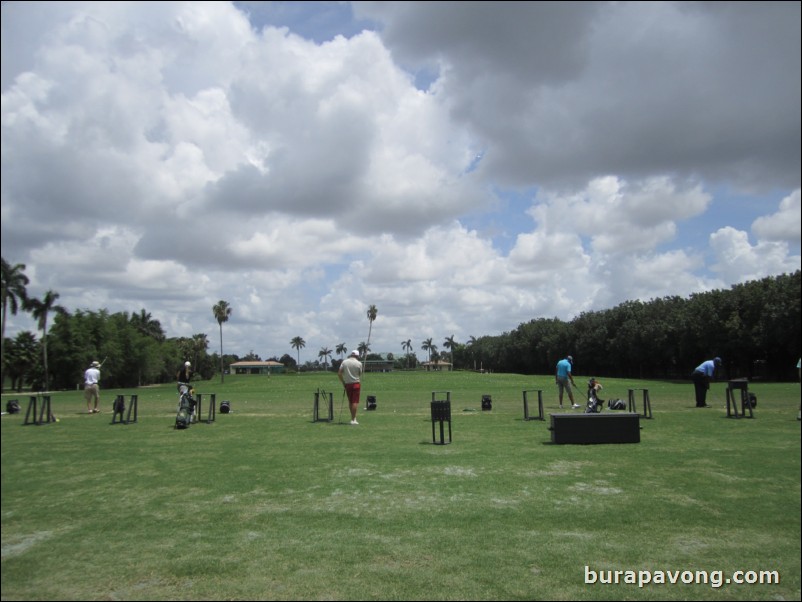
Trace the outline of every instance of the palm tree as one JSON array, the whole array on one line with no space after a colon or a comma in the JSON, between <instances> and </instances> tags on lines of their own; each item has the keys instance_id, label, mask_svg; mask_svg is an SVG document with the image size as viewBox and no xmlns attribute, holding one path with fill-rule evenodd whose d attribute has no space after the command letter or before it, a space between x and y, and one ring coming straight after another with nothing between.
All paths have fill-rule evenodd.
<instances>
[{"instance_id":1,"label":"palm tree","mask_svg":"<svg viewBox=\"0 0 802 602\"><path fill-rule=\"evenodd\" d=\"M428 355L428 361L431 361L431 353L432 351L435 347L432 342L432 338L425 339L422 345L422 350L427 351Z\"/></svg>"},{"instance_id":2,"label":"palm tree","mask_svg":"<svg viewBox=\"0 0 802 602\"><path fill-rule=\"evenodd\" d=\"M450 357L452 364L452 368L453 370L454 356L453 352L458 344L454 340L454 334L450 337L446 337L444 344L444 348L448 349L450 353Z\"/></svg>"},{"instance_id":3,"label":"palm tree","mask_svg":"<svg viewBox=\"0 0 802 602\"><path fill-rule=\"evenodd\" d=\"M323 358L324 362L324 370L328 369L327 359L330 359L332 352L328 347L324 347L319 350L318 356L319 358Z\"/></svg>"},{"instance_id":4,"label":"palm tree","mask_svg":"<svg viewBox=\"0 0 802 602\"><path fill-rule=\"evenodd\" d=\"M409 368L409 358L410 352L412 348L411 339L407 339L406 341L402 341L402 349L406 352L407 364L407 368Z\"/></svg>"},{"instance_id":5,"label":"palm tree","mask_svg":"<svg viewBox=\"0 0 802 602\"><path fill-rule=\"evenodd\" d=\"M336 353L342 358L342 357L347 351L347 347L346 347L345 343L341 343L337 345L336 349Z\"/></svg>"},{"instance_id":6,"label":"palm tree","mask_svg":"<svg viewBox=\"0 0 802 602\"><path fill-rule=\"evenodd\" d=\"M26 303L28 309L31 313L33 318L37 320L38 327L42 332L42 343L44 374L44 390L49 390L49 380L47 350L47 324L49 313L52 311L63 314L67 313L65 308L56 304L56 300L61 296L49 289L45 294L42 300L34 298L28 299Z\"/></svg>"},{"instance_id":7,"label":"palm tree","mask_svg":"<svg viewBox=\"0 0 802 602\"><path fill-rule=\"evenodd\" d=\"M226 301L220 300L217 304L213 306L213 313L219 325L220 333L220 347L221 351L220 356L221 384L224 382L224 370L223 347L223 343L222 326L223 322L227 322L231 314L232 309Z\"/></svg>"},{"instance_id":8,"label":"palm tree","mask_svg":"<svg viewBox=\"0 0 802 602\"><path fill-rule=\"evenodd\" d=\"M369 321L369 333L366 345L366 349L369 350L370 346L370 341L372 329L372 324L375 320L377 316L378 311L375 305L370 305L367 313L367 317ZM366 356L363 356L363 371L364 369L364 365Z\"/></svg>"},{"instance_id":9,"label":"palm tree","mask_svg":"<svg viewBox=\"0 0 802 602\"><path fill-rule=\"evenodd\" d=\"M370 350L370 348L368 344L364 342L360 342L360 343L357 347L357 349L360 353L363 358L363 366L368 353Z\"/></svg>"},{"instance_id":10,"label":"palm tree","mask_svg":"<svg viewBox=\"0 0 802 602\"><path fill-rule=\"evenodd\" d=\"M26 267L23 263L12 266L2 257L1 285L2 303L2 332L0 332L0 390L5 382L5 331L7 315L7 310L11 310L12 315L16 315L20 305L24 306L27 297L26 286L29 282L28 277L23 273Z\"/></svg>"},{"instance_id":11,"label":"palm tree","mask_svg":"<svg viewBox=\"0 0 802 602\"><path fill-rule=\"evenodd\" d=\"M301 348L305 347L305 342L302 337L296 335L291 341L291 346L297 350L298 357L297 368L297 374L300 374L300 363L299 352Z\"/></svg>"}]
</instances>

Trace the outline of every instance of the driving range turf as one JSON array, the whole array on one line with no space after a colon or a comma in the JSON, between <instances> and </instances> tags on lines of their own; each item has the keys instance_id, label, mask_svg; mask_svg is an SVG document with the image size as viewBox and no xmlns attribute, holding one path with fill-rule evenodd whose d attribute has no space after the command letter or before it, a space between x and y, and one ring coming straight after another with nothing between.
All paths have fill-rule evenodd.
<instances>
[{"instance_id":1,"label":"driving range turf","mask_svg":"<svg viewBox=\"0 0 802 602\"><path fill-rule=\"evenodd\" d=\"M184 430L173 429L177 398L174 385L101 391L102 413L89 415L81 391L50 393L55 423L23 425L30 394L3 395L3 401L18 398L23 412L2 417L2 600L800 600L800 424L796 419L800 394L799 383L749 383L758 400L753 418L727 418L724 382L711 385L708 408L694 408L692 383L603 379L602 398L626 397L629 388L649 388L653 419L640 419L640 444L553 445L548 415L558 412L553 375L401 372L366 374L357 426L351 426L336 373L241 376L194 383L203 400L201 419L208 418L210 396L231 402L232 412ZM433 444L430 406L434 391L439 399L448 391L452 406L452 441L448 445ZM138 396L136 423L112 424L111 404L117 394ZM522 390L543 390L546 420L524 420ZM334 421L313 421L314 393L332 394ZM647 574L666 583L626 583ZM376 397L376 411L364 411L367 395ZM481 411L482 395L491 395L492 410ZM735 583L762 578L770 583ZM538 411L530 396L530 416Z\"/></svg>"}]
</instances>

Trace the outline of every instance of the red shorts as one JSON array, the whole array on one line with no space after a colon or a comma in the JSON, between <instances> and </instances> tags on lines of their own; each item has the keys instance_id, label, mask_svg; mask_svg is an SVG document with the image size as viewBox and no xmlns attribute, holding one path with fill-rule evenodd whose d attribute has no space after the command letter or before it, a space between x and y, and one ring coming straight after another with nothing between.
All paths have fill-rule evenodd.
<instances>
[{"instance_id":1,"label":"red shorts","mask_svg":"<svg viewBox=\"0 0 802 602\"><path fill-rule=\"evenodd\" d=\"M361 386L360 383L353 383L351 384L345 384L345 390L350 404L359 404Z\"/></svg>"}]
</instances>

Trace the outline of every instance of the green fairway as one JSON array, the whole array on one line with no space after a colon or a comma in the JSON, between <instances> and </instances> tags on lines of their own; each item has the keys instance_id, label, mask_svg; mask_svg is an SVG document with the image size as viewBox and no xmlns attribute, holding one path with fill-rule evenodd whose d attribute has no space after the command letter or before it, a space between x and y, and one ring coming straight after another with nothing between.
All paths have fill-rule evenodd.
<instances>
[{"instance_id":1,"label":"green fairway","mask_svg":"<svg viewBox=\"0 0 802 602\"><path fill-rule=\"evenodd\" d=\"M102 414L89 415L80 392L57 392L50 397L58 423L23 426L29 395L3 395L3 402L18 397L23 413L2 416L2 600L716 600L800 600L800 424L796 419L800 393L798 383L749 383L758 398L754 419L726 418L725 383L712 384L707 409L695 409L692 383L603 379L602 398L626 397L629 387L649 388L654 419L641 419L641 443L614 445L552 445L548 414L558 411L553 377L506 374L396 372L366 375L357 426L351 426L336 374L226 377L226 381L197 382L206 418L210 393L231 402L233 412L182 431L173 430L177 396L173 385L101 393ZM453 439L451 445L433 445L430 406L433 391L451 393ZM116 394L139 395L137 423L111 425L111 404ZM523 421L522 390L543 389L547 421ZM334 422L312 422L315 391L333 392ZM492 411L481 411L481 395L492 395ZM376 396L377 411L364 411L367 395ZM656 584L625 583L626 578L644 579L647 574ZM734 583L762 577L772 583ZM530 394L530 415L538 410Z\"/></svg>"}]
</instances>

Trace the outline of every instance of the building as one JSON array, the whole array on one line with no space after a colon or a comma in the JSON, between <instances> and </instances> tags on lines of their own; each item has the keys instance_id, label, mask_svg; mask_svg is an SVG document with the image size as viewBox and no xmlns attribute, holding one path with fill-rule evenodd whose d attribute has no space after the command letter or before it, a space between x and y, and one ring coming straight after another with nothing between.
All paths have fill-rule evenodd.
<instances>
[{"instance_id":1,"label":"building","mask_svg":"<svg viewBox=\"0 0 802 602\"><path fill-rule=\"evenodd\" d=\"M394 364L394 360L391 354L380 353L376 354L370 353L369 356L377 356L381 359L367 359L364 363L364 368L365 372L389 372L393 370Z\"/></svg>"},{"instance_id":2,"label":"building","mask_svg":"<svg viewBox=\"0 0 802 602\"><path fill-rule=\"evenodd\" d=\"M282 363L274 361L241 361L230 364L229 369L232 374L253 374L262 375L279 374L284 373L285 367Z\"/></svg>"},{"instance_id":3,"label":"building","mask_svg":"<svg viewBox=\"0 0 802 602\"><path fill-rule=\"evenodd\" d=\"M452 371L452 363L438 360L436 361L424 362L420 364L428 371Z\"/></svg>"}]
</instances>

